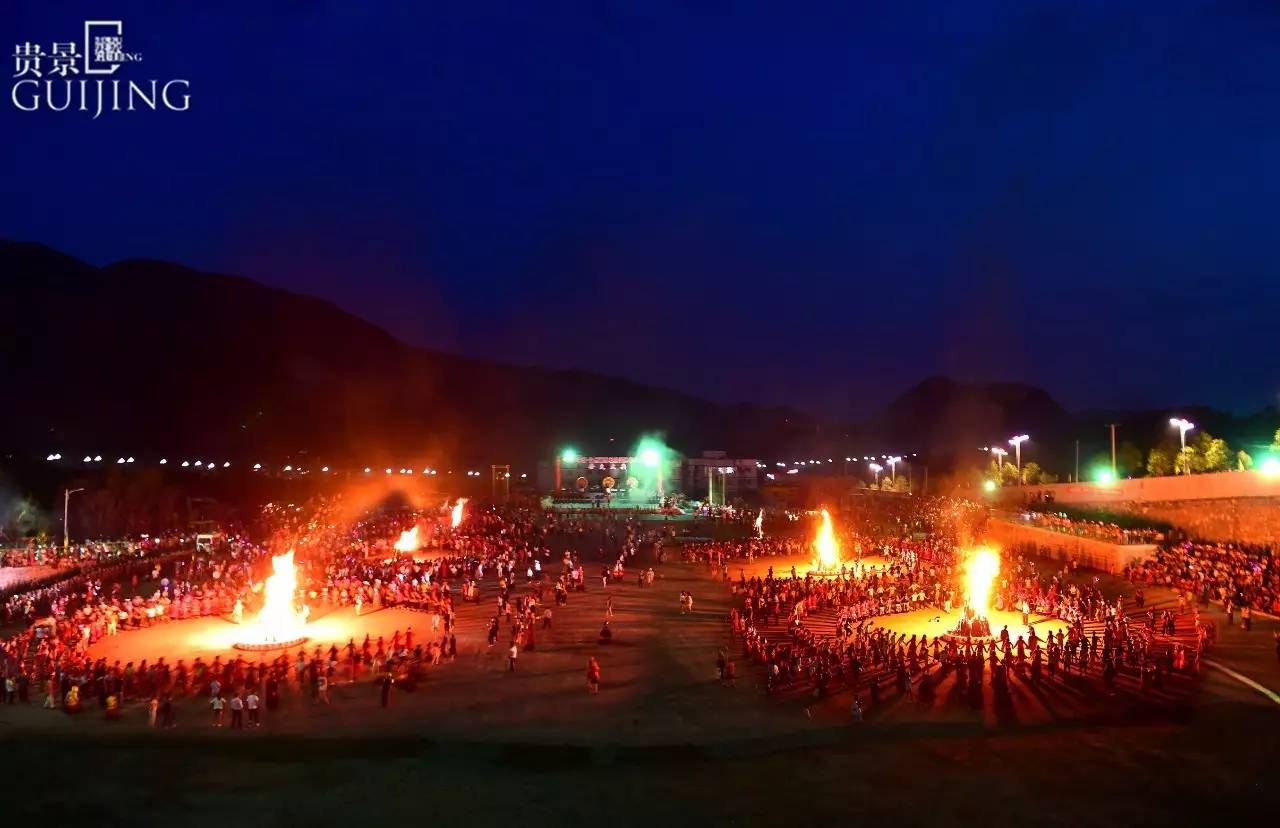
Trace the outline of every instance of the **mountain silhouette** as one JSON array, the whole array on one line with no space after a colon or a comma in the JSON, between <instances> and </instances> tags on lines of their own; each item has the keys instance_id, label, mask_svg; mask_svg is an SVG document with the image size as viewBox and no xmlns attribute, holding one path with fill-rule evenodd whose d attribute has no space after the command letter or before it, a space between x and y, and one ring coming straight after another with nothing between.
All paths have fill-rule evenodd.
<instances>
[{"instance_id":1,"label":"mountain silhouette","mask_svg":"<svg viewBox=\"0 0 1280 828\"><path fill-rule=\"evenodd\" d=\"M1121 422L1121 437L1145 448L1168 438L1168 411L1071 413L1039 387L1007 382L967 383L936 376L917 383L863 424L843 422L788 408L713 403L690 394L591 373L511 365L409 346L376 326L321 300L269 287L241 277L208 273L156 260L127 260L99 268L38 244L0 241L5 358L0 369L7 404L0 407L1 449L11 457L58 451L198 457L260 458L273 464L300 457L333 464L476 463L537 461L570 444L583 453L626 455L641 434L661 432L671 446L688 455L712 448L769 461L886 453L914 453L940 470L987 461L979 450L1024 432L1033 436L1023 455L1065 475L1072 470L1076 440L1084 458L1110 445L1105 423ZM1176 411L1246 447L1269 440L1278 418L1272 409L1241 418L1190 406Z\"/></svg>"},{"instance_id":2,"label":"mountain silhouette","mask_svg":"<svg viewBox=\"0 0 1280 828\"><path fill-rule=\"evenodd\" d=\"M588 373L513 366L413 347L327 302L271 288L241 277L206 273L161 261L129 260L98 268L37 244L0 242L0 272L5 273L6 360L1 375L10 397L2 416L9 451L96 450L103 452L283 458L304 453L327 462L502 462L544 458L566 443L586 452L626 454L641 433L663 432L670 443L690 453L713 447L735 453L781 451L822 431L817 418L790 409L712 403L687 394Z\"/></svg>"}]
</instances>

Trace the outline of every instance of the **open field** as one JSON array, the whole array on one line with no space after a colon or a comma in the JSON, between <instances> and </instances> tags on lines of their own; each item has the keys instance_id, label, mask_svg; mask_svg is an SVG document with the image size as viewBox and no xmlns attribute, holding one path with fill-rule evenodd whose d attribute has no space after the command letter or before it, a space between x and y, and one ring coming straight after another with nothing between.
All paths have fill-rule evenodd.
<instances>
[{"instance_id":1,"label":"open field","mask_svg":"<svg viewBox=\"0 0 1280 828\"><path fill-rule=\"evenodd\" d=\"M121 721L105 722L91 700L76 718L30 705L0 708L0 734L34 777L12 801L18 815L147 825L180 817L192 825L241 820L320 825L400 819L448 819L480 824L598 819L618 824L705 824L707 814L726 824L793 824L800 819L891 820L896 824L1011 820L1053 825L1196 824L1259 814L1277 802L1280 707L1218 671L1149 699L1129 687L1109 698L1090 677L1039 692L1015 683L1010 710L987 695L978 707L947 696L945 681L933 706L903 701L892 690L860 726L849 724L847 691L816 702L802 694L765 698L756 669L741 662L736 688L715 682L715 650L731 644L724 618L731 601L726 588L689 564L666 564L654 589L640 589L633 581L613 586L617 640L606 648L596 644L605 594L596 579L555 613L553 626L508 674L503 644L488 649L482 631L491 609L491 584L480 605L461 606L458 661L432 668L416 692L395 692L389 709L379 709L377 688L365 682L337 685L328 708L291 689L260 731L211 729L203 699L183 700L174 731L149 730L141 706L131 705ZM123 658L159 655L184 636L203 642L224 620L184 621L121 635L108 645ZM359 626L375 636L412 625L420 638L429 630L428 615L386 609L357 619L340 610L327 623ZM582 673L589 654L599 657L604 679L600 696L587 696ZM695 613L681 616L677 596L683 588L696 594ZM1248 668L1263 679L1269 664L1262 658ZM1271 633L1259 623L1251 635L1268 642Z\"/></svg>"}]
</instances>

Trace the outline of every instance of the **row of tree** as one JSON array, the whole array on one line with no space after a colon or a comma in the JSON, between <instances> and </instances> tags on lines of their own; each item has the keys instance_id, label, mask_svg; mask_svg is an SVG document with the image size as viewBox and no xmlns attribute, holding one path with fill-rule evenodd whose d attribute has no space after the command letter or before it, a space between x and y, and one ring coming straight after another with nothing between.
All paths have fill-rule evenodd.
<instances>
[{"instance_id":1,"label":"row of tree","mask_svg":"<svg viewBox=\"0 0 1280 828\"><path fill-rule=\"evenodd\" d=\"M1243 449L1235 449L1225 440L1202 430L1188 441L1184 449L1178 440L1170 440L1149 450L1144 458L1139 448L1131 443L1123 443L1117 448L1116 473L1121 477L1206 473L1236 470L1245 471L1254 467L1255 458ZM1110 453L1101 452L1090 458L1089 469L1111 468ZM1280 429L1276 430L1271 446L1263 449L1269 453L1280 455Z\"/></svg>"},{"instance_id":2,"label":"row of tree","mask_svg":"<svg viewBox=\"0 0 1280 828\"><path fill-rule=\"evenodd\" d=\"M1117 477L1160 476L1241 470L1245 471L1254 468L1255 458L1246 450L1233 448L1226 440L1202 431L1191 438L1184 449L1179 439L1174 438L1149 450L1145 456L1139 447L1129 442L1122 442L1116 449L1115 472ZM980 472L980 482L989 481L1001 486L1048 484L1058 482L1060 477L1044 470L1036 462L1024 462L1020 470L1014 463L991 460ZM1110 472L1112 467L1111 453L1103 451L1093 455L1080 470L1083 479L1096 478L1101 471ZM1280 429L1276 430L1271 446L1261 449L1269 454L1280 458Z\"/></svg>"},{"instance_id":3,"label":"row of tree","mask_svg":"<svg viewBox=\"0 0 1280 828\"><path fill-rule=\"evenodd\" d=\"M984 480L995 481L999 486L1029 485L1049 484L1058 482L1057 476L1044 470L1034 460L1023 463L1020 470L1013 462L998 463L994 458L983 472Z\"/></svg>"},{"instance_id":4,"label":"row of tree","mask_svg":"<svg viewBox=\"0 0 1280 828\"><path fill-rule=\"evenodd\" d=\"M890 492L899 492L903 493L911 491L911 480L905 475L897 475L896 477L892 476L886 476L881 478L877 481L868 482L864 485L869 489Z\"/></svg>"}]
</instances>

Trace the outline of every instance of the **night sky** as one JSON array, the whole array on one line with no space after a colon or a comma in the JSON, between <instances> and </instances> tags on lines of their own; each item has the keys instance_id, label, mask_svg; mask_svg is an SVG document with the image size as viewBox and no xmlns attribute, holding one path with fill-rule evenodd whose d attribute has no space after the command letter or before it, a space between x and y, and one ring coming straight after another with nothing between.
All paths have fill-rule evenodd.
<instances>
[{"instance_id":1,"label":"night sky","mask_svg":"<svg viewBox=\"0 0 1280 828\"><path fill-rule=\"evenodd\" d=\"M1280 170L1280 11L1274 3L967 2L834 4L830 10L776 2L626 3L47 3L7 0L0 24L7 56L17 42L79 39L84 18L123 19L125 48L144 56L120 78L190 78L190 112L23 113L4 100L0 237L42 242L98 264L129 257L165 258L326 298L415 344L522 363L593 369L730 401L788 402L833 415L864 415L929 374L1030 381L1073 408L1204 403L1242 411L1276 403L1280 387L1275 320L1280 311L1276 234Z\"/></svg>"}]
</instances>

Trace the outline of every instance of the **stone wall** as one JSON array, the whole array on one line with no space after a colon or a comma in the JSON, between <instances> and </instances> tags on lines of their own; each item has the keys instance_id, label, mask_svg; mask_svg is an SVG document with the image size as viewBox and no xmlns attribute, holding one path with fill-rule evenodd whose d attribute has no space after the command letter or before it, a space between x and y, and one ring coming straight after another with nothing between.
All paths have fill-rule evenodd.
<instances>
[{"instance_id":1,"label":"stone wall","mask_svg":"<svg viewBox=\"0 0 1280 828\"><path fill-rule=\"evenodd\" d=\"M1003 488L996 497L1007 506L1012 507L1029 499L1051 494L1055 503L1100 508L1155 518L1177 526L1195 537L1210 540L1280 545L1280 476L1248 471L1133 479L1104 484L1086 482Z\"/></svg>"},{"instance_id":2,"label":"stone wall","mask_svg":"<svg viewBox=\"0 0 1280 828\"><path fill-rule=\"evenodd\" d=\"M1165 521L1178 527L1196 538L1218 541L1232 541L1257 544L1280 545L1280 498L1229 498L1215 500L1158 502L1132 502L1109 505L1108 508Z\"/></svg>"},{"instance_id":3,"label":"stone wall","mask_svg":"<svg viewBox=\"0 0 1280 828\"><path fill-rule=\"evenodd\" d=\"M1013 502L1051 492L1056 502L1099 504L1103 503L1144 502L1158 503L1188 500L1221 500L1231 498L1267 498L1280 499L1280 475L1268 475L1259 471L1231 472L1125 479L1106 484L1093 482L1064 483L1019 487L1011 486L1000 490L1000 500Z\"/></svg>"}]
</instances>

